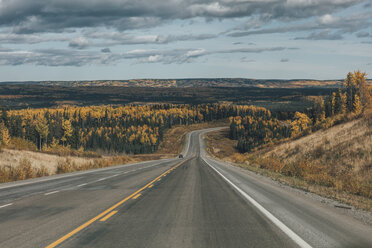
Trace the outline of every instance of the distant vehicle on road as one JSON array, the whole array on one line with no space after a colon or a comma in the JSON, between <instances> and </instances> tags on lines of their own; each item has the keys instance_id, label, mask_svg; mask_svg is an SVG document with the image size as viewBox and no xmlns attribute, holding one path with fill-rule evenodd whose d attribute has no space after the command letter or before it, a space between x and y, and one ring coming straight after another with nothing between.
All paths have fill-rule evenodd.
<instances>
[{"instance_id":1,"label":"distant vehicle on road","mask_svg":"<svg viewBox=\"0 0 372 248\"><path fill-rule=\"evenodd\" d=\"M181 154L179 154L179 158L181 158L182 160L183 156L182 154Z\"/></svg>"}]
</instances>

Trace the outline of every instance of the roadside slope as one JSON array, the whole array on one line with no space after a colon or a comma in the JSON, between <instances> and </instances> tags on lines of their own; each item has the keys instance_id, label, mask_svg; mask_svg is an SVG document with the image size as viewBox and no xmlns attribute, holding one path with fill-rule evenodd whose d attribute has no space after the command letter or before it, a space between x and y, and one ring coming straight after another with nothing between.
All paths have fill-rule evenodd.
<instances>
[{"instance_id":1,"label":"roadside slope","mask_svg":"<svg viewBox=\"0 0 372 248\"><path fill-rule=\"evenodd\" d=\"M321 130L296 140L286 142L279 145L259 150L251 153L241 154L235 149L236 143L228 138L228 130L207 134L209 153L220 159L235 163L239 166L269 176L287 184L353 205L357 207L372 211L372 175L371 171L372 157L372 140L371 115L366 117L335 126L325 130Z\"/></svg>"}]
</instances>

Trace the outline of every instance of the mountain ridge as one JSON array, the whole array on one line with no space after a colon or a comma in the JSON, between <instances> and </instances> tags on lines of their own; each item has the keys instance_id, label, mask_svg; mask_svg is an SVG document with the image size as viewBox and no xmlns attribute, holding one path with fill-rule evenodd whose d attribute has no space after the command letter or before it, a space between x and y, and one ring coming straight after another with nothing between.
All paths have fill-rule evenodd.
<instances>
[{"instance_id":1,"label":"mountain ridge","mask_svg":"<svg viewBox=\"0 0 372 248\"><path fill-rule=\"evenodd\" d=\"M186 78L184 79L141 79L119 80L92 80L70 81L14 81L0 82L3 85L17 85L24 84L48 86L77 87L99 87L103 86L116 87L146 87L169 88L209 87L244 87L267 88L319 88L336 88L342 85L343 80L339 79L331 80L296 79L282 80L284 79L259 79L237 78ZM367 79L368 83L372 84L372 79Z\"/></svg>"}]
</instances>

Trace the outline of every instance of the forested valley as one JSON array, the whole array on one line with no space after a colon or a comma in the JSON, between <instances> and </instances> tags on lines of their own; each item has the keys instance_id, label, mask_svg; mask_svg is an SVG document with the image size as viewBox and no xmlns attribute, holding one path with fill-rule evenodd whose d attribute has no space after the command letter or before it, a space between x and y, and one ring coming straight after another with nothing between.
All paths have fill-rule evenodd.
<instances>
[{"instance_id":1,"label":"forested valley","mask_svg":"<svg viewBox=\"0 0 372 248\"><path fill-rule=\"evenodd\" d=\"M225 104L187 105L155 104L150 105L100 106L78 107L69 106L61 108L51 108L29 109L2 111L0 121L0 140L3 146L13 143L20 144L24 147L33 146L40 150L47 150L51 148L60 146L80 150L94 151L98 149L109 152L133 154L150 153L156 151L165 131L175 125L185 125L223 119L233 116L250 114L251 107Z\"/></svg>"}]
</instances>

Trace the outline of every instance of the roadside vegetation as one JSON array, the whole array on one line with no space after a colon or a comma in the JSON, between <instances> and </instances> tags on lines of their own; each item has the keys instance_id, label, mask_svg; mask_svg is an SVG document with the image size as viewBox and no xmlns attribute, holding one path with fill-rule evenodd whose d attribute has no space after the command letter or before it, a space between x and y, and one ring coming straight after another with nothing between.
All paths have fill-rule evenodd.
<instances>
[{"instance_id":1,"label":"roadside vegetation","mask_svg":"<svg viewBox=\"0 0 372 248\"><path fill-rule=\"evenodd\" d=\"M153 153L157 150L166 130L176 125L187 125L210 122L223 119L245 113L248 109L244 106L228 104L182 105L158 104L150 105L100 106L78 107L65 107L34 109L10 110L2 110L0 118L0 145L17 149L37 150L52 154L87 156L94 157L96 152L135 154Z\"/></svg>"},{"instance_id":2,"label":"roadside vegetation","mask_svg":"<svg viewBox=\"0 0 372 248\"><path fill-rule=\"evenodd\" d=\"M228 119L221 119L223 120L186 125L176 125L169 129L165 130L163 141L160 143L157 151L150 154L128 154L110 153L99 151L95 152L91 151L81 151L62 146L62 145L54 148L50 148L39 151L35 144L18 138L11 139L7 147L3 145L0 151L0 183L15 181L56 174L106 167L122 164L132 163L136 162L174 157L180 153L183 147L186 134L191 131L201 129L228 125Z\"/></svg>"},{"instance_id":3,"label":"roadside vegetation","mask_svg":"<svg viewBox=\"0 0 372 248\"><path fill-rule=\"evenodd\" d=\"M314 106L303 113L296 112L292 119L279 120L271 116L270 112L262 109L258 113L247 116L239 116L230 118L230 129L208 135L208 149L211 154L221 159L227 160L245 168L267 175L289 184L349 203L361 208L372 210L372 120L372 110L370 94L371 90L365 82L365 74L357 71L348 75L339 91L333 92L327 99L315 98Z\"/></svg>"}]
</instances>

